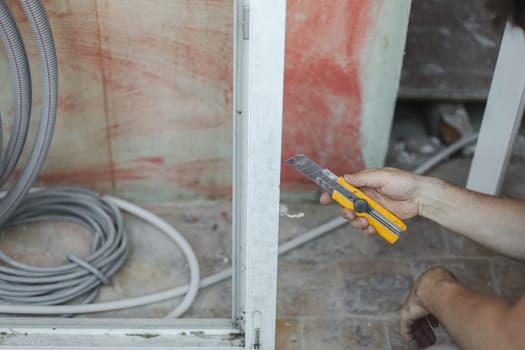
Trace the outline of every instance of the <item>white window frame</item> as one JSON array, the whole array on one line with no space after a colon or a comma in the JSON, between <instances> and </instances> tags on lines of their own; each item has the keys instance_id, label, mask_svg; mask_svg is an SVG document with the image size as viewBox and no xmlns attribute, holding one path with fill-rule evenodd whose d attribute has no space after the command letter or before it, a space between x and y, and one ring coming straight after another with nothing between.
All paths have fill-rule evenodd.
<instances>
[{"instance_id":1,"label":"white window frame","mask_svg":"<svg viewBox=\"0 0 525 350\"><path fill-rule=\"evenodd\" d=\"M510 22L507 22L501 44L492 82L489 93L474 156L467 181L467 188L476 191L492 195L498 195L500 191L511 155L513 146L520 127L525 107L525 32L520 28Z\"/></svg>"},{"instance_id":2,"label":"white window frame","mask_svg":"<svg viewBox=\"0 0 525 350\"><path fill-rule=\"evenodd\" d=\"M0 317L0 347L42 349L109 349L126 348L171 349L274 349L275 335L278 242L278 219L282 121L283 105L284 59L286 0L234 0L234 146L233 211L233 276L232 319L219 320L159 319L117 319L79 318L65 319Z\"/></svg>"}]
</instances>

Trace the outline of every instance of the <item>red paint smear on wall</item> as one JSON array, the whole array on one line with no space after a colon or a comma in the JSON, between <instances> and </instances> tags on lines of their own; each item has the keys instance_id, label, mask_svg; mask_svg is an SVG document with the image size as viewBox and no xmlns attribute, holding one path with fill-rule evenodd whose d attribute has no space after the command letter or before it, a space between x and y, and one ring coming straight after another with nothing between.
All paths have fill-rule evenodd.
<instances>
[{"instance_id":1,"label":"red paint smear on wall","mask_svg":"<svg viewBox=\"0 0 525 350\"><path fill-rule=\"evenodd\" d=\"M362 100L360 76L360 51L366 41L366 33L372 27L370 12L372 8L372 2L365 0L288 0L285 76L283 139L283 160L296 154L303 153L339 174L355 171L364 167L360 141L361 109ZM290 182L305 181L302 176L283 162L282 173L282 183Z\"/></svg>"},{"instance_id":2,"label":"red paint smear on wall","mask_svg":"<svg viewBox=\"0 0 525 350\"><path fill-rule=\"evenodd\" d=\"M159 165L160 166L164 166L165 163L163 158L161 157L141 157L136 159L137 162L142 162Z\"/></svg>"},{"instance_id":3,"label":"red paint smear on wall","mask_svg":"<svg viewBox=\"0 0 525 350\"><path fill-rule=\"evenodd\" d=\"M225 185L209 179L215 179L217 173L226 174L230 172L232 167L231 161L223 158L211 158L207 159L202 159L179 162L169 167L168 173L172 175L166 178L176 183L183 188L189 189L202 194L207 197L212 199L217 198L231 198L232 193L232 189L231 185Z\"/></svg>"},{"instance_id":4,"label":"red paint smear on wall","mask_svg":"<svg viewBox=\"0 0 525 350\"><path fill-rule=\"evenodd\" d=\"M152 169L148 167L122 168L109 168L105 167L100 169L83 168L72 170L65 170L57 172L52 172L42 173L38 176L37 181L49 184L79 184L83 185L111 181L114 175L118 177L121 180L146 180L154 173Z\"/></svg>"},{"instance_id":5,"label":"red paint smear on wall","mask_svg":"<svg viewBox=\"0 0 525 350\"><path fill-rule=\"evenodd\" d=\"M108 167L96 168L97 169L88 168L65 170L40 174L37 180L42 183L51 184L68 184L91 185L97 182L109 182L114 175L121 181L142 181L156 178L162 182L174 183L182 188L194 191L201 194L207 198L231 198L232 186L208 180L217 172L225 173L230 171L232 165L229 160L216 158L194 160L188 161L180 161L175 164L167 165L162 157L140 157L132 160L133 165L112 168ZM13 175L18 176L19 170Z\"/></svg>"}]
</instances>

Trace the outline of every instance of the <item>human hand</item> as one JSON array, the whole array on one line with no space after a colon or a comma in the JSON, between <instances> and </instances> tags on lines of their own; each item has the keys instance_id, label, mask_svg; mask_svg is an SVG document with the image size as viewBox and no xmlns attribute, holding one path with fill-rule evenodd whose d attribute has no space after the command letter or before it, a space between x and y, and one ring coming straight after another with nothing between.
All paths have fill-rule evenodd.
<instances>
[{"instance_id":1,"label":"human hand","mask_svg":"<svg viewBox=\"0 0 525 350\"><path fill-rule=\"evenodd\" d=\"M414 217L420 214L420 206L418 200L420 185L424 178L420 176L397 169L391 168L383 168L381 169L367 169L352 175L344 175L345 180L354 186L359 188L369 196L401 219L406 219ZM376 231L374 227L370 225L367 219L363 217L358 217L353 210L344 207L341 211L341 215L350 221L353 226L362 229L368 235L374 234ZM332 200L328 193L324 193L320 198L321 204L329 204Z\"/></svg>"},{"instance_id":2,"label":"human hand","mask_svg":"<svg viewBox=\"0 0 525 350\"><path fill-rule=\"evenodd\" d=\"M452 273L445 269L440 267L436 267L427 271L419 277L413 285L400 310L400 333L409 344L412 349L420 349L428 347L436 342L436 338L432 328L438 326L439 322L430 312L426 306L425 297L427 293L441 283L451 282L458 283Z\"/></svg>"}]
</instances>

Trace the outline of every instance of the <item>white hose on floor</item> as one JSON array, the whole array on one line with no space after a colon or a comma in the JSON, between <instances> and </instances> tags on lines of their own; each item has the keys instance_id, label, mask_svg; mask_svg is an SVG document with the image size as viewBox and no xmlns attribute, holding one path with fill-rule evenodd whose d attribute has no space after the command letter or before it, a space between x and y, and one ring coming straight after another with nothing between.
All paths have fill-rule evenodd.
<instances>
[{"instance_id":1,"label":"white hose on floor","mask_svg":"<svg viewBox=\"0 0 525 350\"><path fill-rule=\"evenodd\" d=\"M426 173L445 159L457 151L472 143L476 141L478 136L477 134L473 134L464 137L453 143L444 149L434 155L416 168L412 172L416 174L424 174Z\"/></svg>"},{"instance_id":2,"label":"white hose on floor","mask_svg":"<svg viewBox=\"0 0 525 350\"><path fill-rule=\"evenodd\" d=\"M124 200L110 196L104 196L105 199L115 204L118 208L138 217L148 222L162 231L180 247L188 262L190 273L190 282L182 302L172 311L168 315L168 317L178 318L191 307L199 291L200 273L199 263L195 253L191 246L183 236L173 227L156 215L138 206ZM145 299L149 302L156 295L151 295Z\"/></svg>"}]
</instances>

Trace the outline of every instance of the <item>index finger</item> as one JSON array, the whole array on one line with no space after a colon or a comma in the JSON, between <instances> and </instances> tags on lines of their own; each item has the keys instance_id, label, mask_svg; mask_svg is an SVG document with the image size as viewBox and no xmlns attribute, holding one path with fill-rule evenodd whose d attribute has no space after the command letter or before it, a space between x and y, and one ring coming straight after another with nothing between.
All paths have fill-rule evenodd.
<instances>
[{"instance_id":1,"label":"index finger","mask_svg":"<svg viewBox=\"0 0 525 350\"><path fill-rule=\"evenodd\" d=\"M375 188L380 187L387 183L389 178L389 174L388 170L375 168L369 168L353 174L345 174L344 177L346 181L353 185L357 187L371 187Z\"/></svg>"},{"instance_id":2,"label":"index finger","mask_svg":"<svg viewBox=\"0 0 525 350\"><path fill-rule=\"evenodd\" d=\"M321 204L328 204L332 202L332 200L331 196L327 193L326 192L321 195L320 200Z\"/></svg>"}]
</instances>

